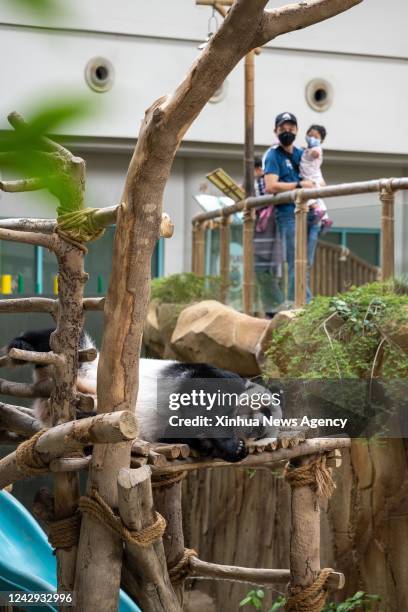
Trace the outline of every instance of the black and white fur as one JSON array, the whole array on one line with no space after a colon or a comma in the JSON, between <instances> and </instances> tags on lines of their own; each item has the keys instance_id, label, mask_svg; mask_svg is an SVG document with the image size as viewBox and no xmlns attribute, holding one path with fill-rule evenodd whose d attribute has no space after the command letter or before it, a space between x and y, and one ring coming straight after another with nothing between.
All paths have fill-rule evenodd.
<instances>
[{"instance_id":1,"label":"black and white fur","mask_svg":"<svg viewBox=\"0 0 408 612\"><path fill-rule=\"evenodd\" d=\"M170 433L170 428L165 429L168 424L168 406L160 405L161 399L157 392L158 384L162 384L163 379L170 380L170 392L177 393L183 392L183 383L197 379L214 379L227 380L239 397L263 393L269 394L271 398L271 405L258 411L267 416L281 417L281 409L272 402L272 392L258 384L232 373L207 364L197 363L191 364L174 361L141 358L139 364L139 388L136 406L140 438L149 441L182 442L187 443L201 453L233 462L241 460L247 455L245 440L276 436L276 428L262 425L258 427L229 428L222 438L199 436L177 438L176 434ZM10 342L7 349L16 348L43 352L50 350L50 336L54 329L36 331L28 331ZM96 378L99 355L94 362L81 363L78 370L77 385L78 391L96 396ZM48 401L43 399L36 399L33 406L37 417L46 426L51 424ZM238 416L246 417L253 416L253 410L246 404L242 406L238 400L238 405L232 406L230 416ZM34 367L33 379L36 381L50 377L50 366L38 366ZM95 347L87 333L81 335L80 348ZM188 405L179 412L184 416L192 416L191 409Z\"/></svg>"}]
</instances>

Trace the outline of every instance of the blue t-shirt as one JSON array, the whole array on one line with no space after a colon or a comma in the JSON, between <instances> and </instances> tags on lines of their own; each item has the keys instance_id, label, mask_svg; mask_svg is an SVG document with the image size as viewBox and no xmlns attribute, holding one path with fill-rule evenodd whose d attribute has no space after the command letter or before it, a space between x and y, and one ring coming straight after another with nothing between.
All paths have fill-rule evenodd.
<instances>
[{"instance_id":1,"label":"blue t-shirt","mask_svg":"<svg viewBox=\"0 0 408 612\"><path fill-rule=\"evenodd\" d=\"M278 176L280 182L291 183L296 183L300 181L299 167L303 149L294 146L292 154L287 153L279 146L268 149L263 158L263 168L265 174L273 174ZM286 213L294 212L295 208L295 202L278 205L275 209L278 218L281 213Z\"/></svg>"}]
</instances>

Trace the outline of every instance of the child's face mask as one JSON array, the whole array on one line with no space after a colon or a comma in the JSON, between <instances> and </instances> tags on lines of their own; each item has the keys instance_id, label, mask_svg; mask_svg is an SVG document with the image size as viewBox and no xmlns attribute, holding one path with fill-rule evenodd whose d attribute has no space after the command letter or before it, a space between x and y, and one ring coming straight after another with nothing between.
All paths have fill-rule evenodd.
<instances>
[{"instance_id":1,"label":"child's face mask","mask_svg":"<svg viewBox=\"0 0 408 612\"><path fill-rule=\"evenodd\" d=\"M306 141L308 145L309 148L320 146L321 142L318 138L311 136L306 136Z\"/></svg>"}]
</instances>

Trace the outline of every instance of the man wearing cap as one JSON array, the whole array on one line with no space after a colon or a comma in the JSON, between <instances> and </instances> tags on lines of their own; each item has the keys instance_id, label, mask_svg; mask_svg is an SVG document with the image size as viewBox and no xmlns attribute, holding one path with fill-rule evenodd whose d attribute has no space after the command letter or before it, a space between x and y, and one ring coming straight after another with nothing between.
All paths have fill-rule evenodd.
<instances>
[{"instance_id":1,"label":"man wearing cap","mask_svg":"<svg viewBox=\"0 0 408 612\"><path fill-rule=\"evenodd\" d=\"M275 134L280 142L268 150L263 158L265 181L265 189L266 193L276 194L300 188L313 188L314 184L308 180L302 180L299 169L300 161L303 151L294 145L298 129L297 119L292 113L284 112L276 116L275 123ZM276 205L275 210L276 219L284 250L284 257L288 266L288 297L289 301L294 301L294 287L295 231L295 202ZM319 231L319 226L308 223L308 263L310 268L313 262L314 247L316 243ZM311 299L308 274L307 293L307 302Z\"/></svg>"}]
</instances>

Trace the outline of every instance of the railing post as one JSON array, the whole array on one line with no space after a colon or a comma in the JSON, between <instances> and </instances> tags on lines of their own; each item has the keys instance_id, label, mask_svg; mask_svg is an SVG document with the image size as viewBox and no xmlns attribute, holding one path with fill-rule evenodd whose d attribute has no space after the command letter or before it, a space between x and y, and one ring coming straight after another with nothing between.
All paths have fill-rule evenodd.
<instances>
[{"instance_id":1,"label":"railing post","mask_svg":"<svg viewBox=\"0 0 408 612\"><path fill-rule=\"evenodd\" d=\"M195 260L195 273L199 276L205 276L205 242L206 222L196 224L196 237L195 242L196 252L194 256Z\"/></svg>"},{"instance_id":2,"label":"railing post","mask_svg":"<svg viewBox=\"0 0 408 612\"><path fill-rule=\"evenodd\" d=\"M381 225L381 280L384 281L394 277L394 206L395 198L392 186L392 178L381 182L380 199L382 204Z\"/></svg>"},{"instance_id":3,"label":"railing post","mask_svg":"<svg viewBox=\"0 0 408 612\"><path fill-rule=\"evenodd\" d=\"M196 255L197 251L197 245L196 247L197 239L197 227L198 225L195 221L192 226L192 233L191 254L191 269L192 273L197 273L196 267L197 267Z\"/></svg>"},{"instance_id":4,"label":"railing post","mask_svg":"<svg viewBox=\"0 0 408 612\"><path fill-rule=\"evenodd\" d=\"M338 292L342 292L346 291L346 267L350 250L346 247L342 245L340 255L338 260L339 262L339 283Z\"/></svg>"},{"instance_id":5,"label":"railing post","mask_svg":"<svg viewBox=\"0 0 408 612\"><path fill-rule=\"evenodd\" d=\"M307 270L308 265L307 258L307 215L308 209L307 200L304 200L303 190L298 190L295 200L296 205L295 216L295 305L297 308L306 305Z\"/></svg>"},{"instance_id":6,"label":"railing post","mask_svg":"<svg viewBox=\"0 0 408 612\"><path fill-rule=\"evenodd\" d=\"M251 314L252 310L253 284L253 241L254 219L254 211L245 207L243 213L244 220L243 225L243 309L246 314Z\"/></svg>"},{"instance_id":7,"label":"railing post","mask_svg":"<svg viewBox=\"0 0 408 612\"><path fill-rule=\"evenodd\" d=\"M230 217L223 215L220 226L220 265L221 287L221 292L220 299L223 304L227 303L229 285L230 265Z\"/></svg>"}]
</instances>

